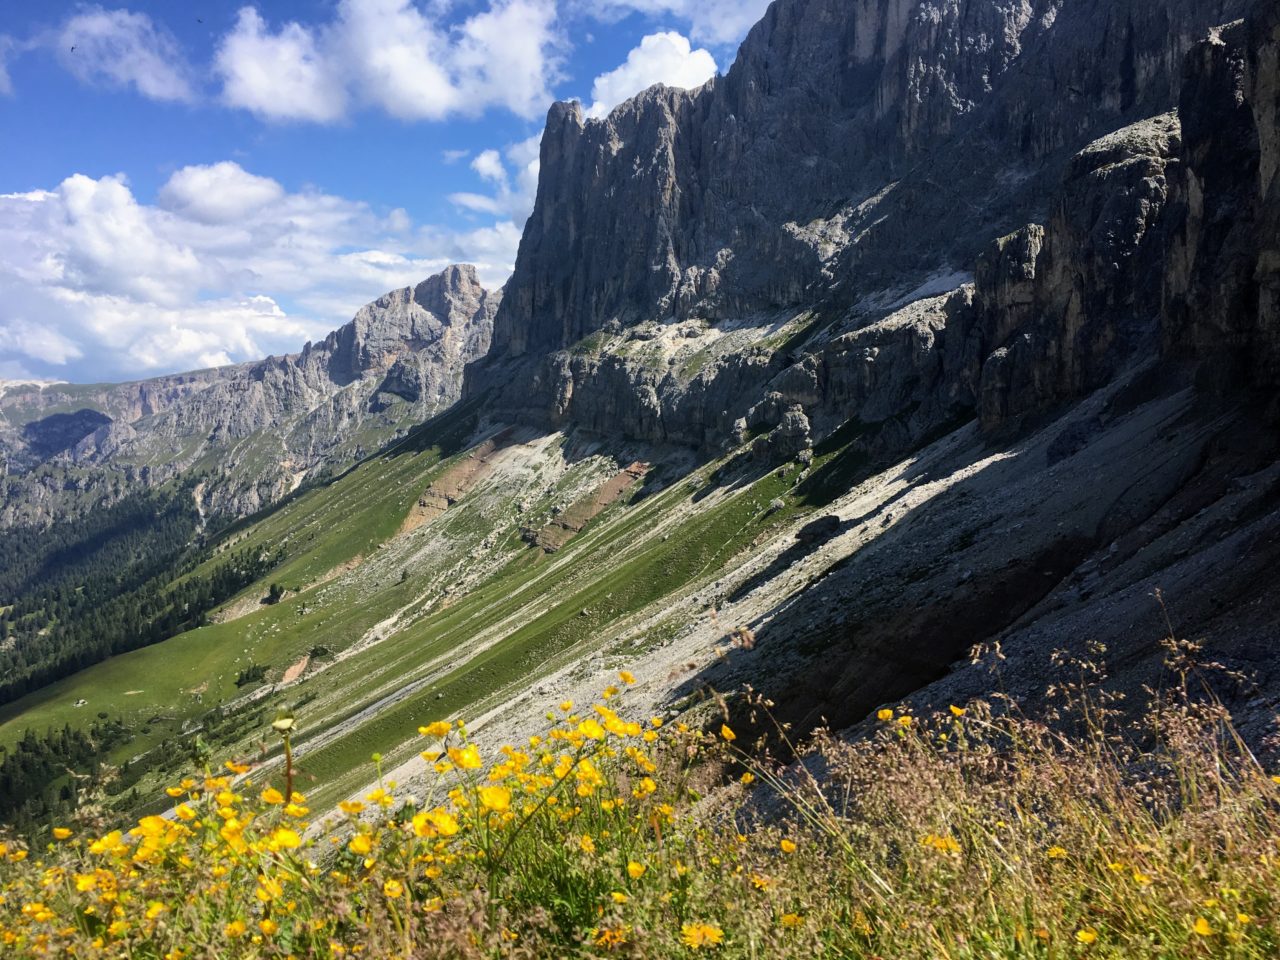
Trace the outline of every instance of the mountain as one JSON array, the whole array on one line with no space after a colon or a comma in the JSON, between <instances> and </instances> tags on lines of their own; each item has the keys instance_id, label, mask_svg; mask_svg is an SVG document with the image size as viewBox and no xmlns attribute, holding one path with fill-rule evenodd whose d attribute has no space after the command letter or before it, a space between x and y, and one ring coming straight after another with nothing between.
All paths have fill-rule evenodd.
<instances>
[{"instance_id":1,"label":"mountain","mask_svg":"<svg viewBox=\"0 0 1280 960\"><path fill-rule=\"evenodd\" d=\"M374 450L457 401L464 365L487 353L498 297L482 289L471 266L453 266L413 287L394 291L363 307L349 323L294 355L119 385L15 384L0 390L0 447L11 478L0 501L0 525L48 522L89 506L110 504L123 490L154 487L190 471L209 478L200 488L200 509L234 518L272 504L310 477L331 472Z\"/></svg>"},{"instance_id":2,"label":"mountain","mask_svg":"<svg viewBox=\"0 0 1280 960\"><path fill-rule=\"evenodd\" d=\"M298 754L316 808L368 783L370 753L402 784L424 773L412 730L441 716L463 716L484 741L519 742L562 697L588 701L624 667L636 675L632 708L705 718L709 694L754 686L800 734L823 723L853 730L881 705L906 700L918 709L1010 696L1027 712L1050 717L1061 682L1102 673L1120 709L1140 709L1144 687L1160 687L1171 655L1232 712L1252 747L1267 755L1280 688L1273 655L1280 523L1277 381L1280 331L1280 8L1270 1L1101 0L778 0L746 40L731 71L697 91L648 90L598 121L563 103L549 112L536 205L500 305L469 283L456 324L396 321L386 337L369 330L423 305L417 291L397 293L299 357L165 381L174 399L128 424L136 451L152 448L233 517L283 493L284 459L345 466L194 548L150 589L172 611L191 579L233 583L236 595L206 594L210 622L82 670L0 708L0 744L98 712L121 717L132 739L103 749L120 774L102 788L127 808L127 786L166 783L195 734L213 752L258 757L262 720L283 707L299 713ZM135 386L24 388L14 396L49 397L33 437L6 441L43 465L9 481L23 491L53 471L129 469L109 442ZM15 657L35 647L45 610L72 601L30 595L0 619ZM241 421L232 383L273 398ZM207 415L244 447L194 428ZM319 384L304 403L276 384ZM205 459L173 452L189 437Z\"/></svg>"}]
</instances>

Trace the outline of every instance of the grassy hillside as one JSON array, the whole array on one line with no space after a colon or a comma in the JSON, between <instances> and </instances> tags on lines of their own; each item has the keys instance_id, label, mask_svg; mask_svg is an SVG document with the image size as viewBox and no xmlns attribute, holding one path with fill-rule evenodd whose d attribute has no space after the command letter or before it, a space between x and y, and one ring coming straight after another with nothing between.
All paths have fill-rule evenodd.
<instances>
[{"instance_id":1,"label":"grassy hillside","mask_svg":"<svg viewBox=\"0 0 1280 960\"><path fill-rule=\"evenodd\" d=\"M1040 958L1274 957L1279 948L1280 780L1259 767L1216 707L1197 706L1181 687L1153 704L1140 729L1112 725L1105 697L1075 686L1063 707L1082 723L1077 737L1065 737L979 701L928 716L885 707L873 735L853 745L821 736L805 761L822 779L768 759L786 740L757 699L737 698L673 723L630 713L626 672L591 706L563 702L539 734L490 754L477 746L464 722L441 719L423 726L416 744L434 764L435 777L418 792L380 778L363 799L344 801L329 835L308 829L321 804L293 788L289 768L264 777L239 763L196 771L164 791L173 817L147 816L127 831L110 829L87 811L79 823L60 823L33 845L0 838L0 941L8 957L119 956L158 958L680 956L811 958L939 957L954 960ZM290 720L275 725L288 740Z\"/></svg>"},{"instance_id":2,"label":"grassy hillside","mask_svg":"<svg viewBox=\"0 0 1280 960\"><path fill-rule=\"evenodd\" d=\"M529 545L523 535L596 490L624 465L595 451L590 439L526 434L480 425L468 408L459 408L342 475L224 533L189 576L203 576L233 553L284 557L271 571L213 614L214 623L90 668L0 709L0 746L11 747L29 730L80 728L101 715L121 719L134 735L105 759L128 768L112 787L123 807L135 803L124 788L146 793L177 772L196 740L224 755L275 757L279 751L261 741L261 720L281 708L296 708L304 719L297 748L303 777L318 782L327 801L361 787L374 751L396 763L416 755L403 734L440 711L474 716L528 688L553 671L615 647L618 638L750 554L746 549L777 533L796 514L820 506L824 478L846 482L861 461L844 453L853 432L822 449L811 474L764 469L740 454L702 465L654 454L650 476L601 512L554 554ZM452 505L423 524L406 522L435 484L459 493ZM475 468L476 443L497 436L496 452L478 473ZM267 602L272 584L284 589L278 603Z\"/></svg>"}]
</instances>

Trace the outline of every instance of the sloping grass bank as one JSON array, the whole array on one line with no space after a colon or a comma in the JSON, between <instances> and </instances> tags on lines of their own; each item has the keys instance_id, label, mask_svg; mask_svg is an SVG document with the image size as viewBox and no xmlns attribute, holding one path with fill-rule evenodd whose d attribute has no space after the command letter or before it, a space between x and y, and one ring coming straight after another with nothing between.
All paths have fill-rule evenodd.
<instances>
[{"instance_id":1,"label":"sloping grass bank","mask_svg":"<svg viewBox=\"0 0 1280 960\"><path fill-rule=\"evenodd\" d=\"M565 701L541 735L486 756L460 723L441 720L418 731L440 777L427 796L407 796L385 782L361 803L343 803L344 827L332 836L309 838L307 800L282 783L254 783L247 768L207 770L171 787L173 818L147 817L126 833L92 821L55 829L45 851L8 841L0 855L0 942L7 956L100 956L140 958L323 957L918 957L1275 957L1280 950L1280 783L1238 742L1221 708L1193 704L1185 695L1154 704L1139 725L1121 726L1090 692L1065 688L1074 737L979 701L924 718L903 709L881 709L874 734L852 744L819 734L803 765L778 766L766 754L787 735L768 726L767 705L748 696L702 706L697 728L626 715L626 675L585 710Z\"/></svg>"}]
</instances>

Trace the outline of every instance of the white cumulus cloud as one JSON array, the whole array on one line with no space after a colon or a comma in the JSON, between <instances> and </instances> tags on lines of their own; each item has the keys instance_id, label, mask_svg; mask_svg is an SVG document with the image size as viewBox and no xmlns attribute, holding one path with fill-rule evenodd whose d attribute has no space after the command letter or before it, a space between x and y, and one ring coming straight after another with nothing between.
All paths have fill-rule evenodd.
<instances>
[{"instance_id":1,"label":"white cumulus cloud","mask_svg":"<svg viewBox=\"0 0 1280 960\"><path fill-rule=\"evenodd\" d=\"M247 7L240 10L235 28L222 41L215 56L214 67L223 82L222 99L229 105L246 109L266 119L329 122L339 119L346 110L346 92L338 72L321 51L314 32L295 22L287 23L273 34L255 8Z\"/></svg>"},{"instance_id":2,"label":"white cumulus cloud","mask_svg":"<svg viewBox=\"0 0 1280 960\"><path fill-rule=\"evenodd\" d=\"M159 192L160 205L174 212L208 223L219 223L237 220L284 196L284 188L275 180L250 174L235 163L226 161L206 166L189 166L173 174Z\"/></svg>"},{"instance_id":3,"label":"white cumulus cloud","mask_svg":"<svg viewBox=\"0 0 1280 960\"><path fill-rule=\"evenodd\" d=\"M155 204L140 201L123 175L94 178L77 173L51 189L0 196L0 351L7 371L79 380L131 378L294 351L349 319L360 305L393 288L416 283L452 262L474 262L484 283L495 289L510 275L520 231L510 220L464 230L415 225L403 209L380 214L364 203L313 190L293 192L230 161L178 170L160 190ZM506 181L509 193L522 181L518 175Z\"/></svg>"},{"instance_id":4,"label":"white cumulus cloud","mask_svg":"<svg viewBox=\"0 0 1280 960\"><path fill-rule=\"evenodd\" d=\"M221 40L215 59L215 72L221 77L223 101L269 119L328 123L343 118L353 103L374 107L404 120L437 120L458 115L475 116L492 107L502 107L522 117L536 117L552 99L551 86L559 75L562 41L556 30L556 8L553 0L499 0L457 24L445 23L443 3L422 7L411 0L340 0L333 20L310 27L291 21L274 30L252 6L241 9L235 28Z\"/></svg>"},{"instance_id":5,"label":"white cumulus cloud","mask_svg":"<svg viewBox=\"0 0 1280 960\"><path fill-rule=\"evenodd\" d=\"M693 50L689 40L678 32L668 31L645 36L637 47L631 50L625 62L613 70L596 77L592 89L593 102L587 113L588 117L600 118L606 116L615 106L641 91L658 83L681 88L696 88L717 74L717 66L711 53L704 49Z\"/></svg>"},{"instance_id":6,"label":"white cumulus cloud","mask_svg":"<svg viewBox=\"0 0 1280 960\"><path fill-rule=\"evenodd\" d=\"M106 10L98 5L82 9L63 24L57 35L57 56L63 66L85 84L134 89L152 100L189 102L195 99L191 71L175 38L166 30L158 26L145 14L122 10Z\"/></svg>"}]
</instances>

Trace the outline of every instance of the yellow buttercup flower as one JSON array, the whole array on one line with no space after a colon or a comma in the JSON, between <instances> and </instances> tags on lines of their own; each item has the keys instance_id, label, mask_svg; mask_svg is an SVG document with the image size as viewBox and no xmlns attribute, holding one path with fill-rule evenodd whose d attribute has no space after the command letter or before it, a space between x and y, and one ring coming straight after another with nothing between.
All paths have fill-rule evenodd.
<instances>
[{"instance_id":1,"label":"yellow buttercup flower","mask_svg":"<svg viewBox=\"0 0 1280 960\"><path fill-rule=\"evenodd\" d=\"M476 745L469 744L463 748L450 748L447 752L450 760L459 768L465 770L479 769L484 765Z\"/></svg>"},{"instance_id":2,"label":"yellow buttercup flower","mask_svg":"<svg viewBox=\"0 0 1280 960\"><path fill-rule=\"evenodd\" d=\"M722 944L724 937L723 931L719 926L703 923L686 923L681 926L681 941L691 949L716 948Z\"/></svg>"},{"instance_id":3,"label":"yellow buttercup flower","mask_svg":"<svg viewBox=\"0 0 1280 960\"><path fill-rule=\"evenodd\" d=\"M511 793L507 788L499 786L486 786L480 788L478 792L480 803L487 809L500 812L510 809Z\"/></svg>"},{"instance_id":4,"label":"yellow buttercup flower","mask_svg":"<svg viewBox=\"0 0 1280 960\"><path fill-rule=\"evenodd\" d=\"M954 717L961 717L967 712L965 708L954 705L950 705L950 711Z\"/></svg>"},{"instance_id":5,"label":"yellow buttercup flower","mask_svg":"<svg viewBox=\"0 0 1280 960\"><path fill-rule=\"evenodd\" d=\"M389 879L383 883L383 893L389 899L396 899L402 896L404 891L403 885L398 881L393 879Z\"/></svg>"},{"instance_id":6,"label":"yellow buttercup flower","mask_svg":"<svg viewBox=\"0 0 1280 960\"><path fill-rule=\"evenodd\" d=\"M877 713L877 719L886 722L893 719L894 713L892 709L886 708L882 708Z\"/></svg>"},{"instance_id":7,"label":"yellow buttercup flower","mask_svg":"<svg viewBox=\"0 0 1280 960\"><path fill-rule=\"evenodd\" d=\"M630 861L627 866L627 874L633 879L639 879L644 875L647 869L645 865L635 861Z\"/></svg>"},{"instance_id":8,"label":"yellow buttercup flower","mask_svg":"<svg viewBox=\"0 0 1280 960\"><path fill-rule=\"evenodd\" d=\"M1091 927L1087 927L1081 929L1076 932L1075 937L1078 942L1087 945L1094 943L1098 937L1097 931Z\"/></svg>"},{"instance_id":9,"label":"yellow buttercup flower","mask_svg":"<svg viewBox=\"0 0 1280 960\"><path fill-rule=\"evenodd\" d=\"M790 854L794 853L797 849L797 845L789 839L785 838L781 840L779 845L781 850L785 853Z\"/></svg>"},{"instance_id":10,"label":"yellow buttercup flower","mask_svg":"<svg viewBox=\"0 0 1280 960\"><path fill-rule=\"evenodd\" d=\"M442 738L448 735L453 725L447 721L436 721L418 728L419 735Z\"/></svg>"},{"instance_id":11,"label":"yellow buttercup flower","mask_svg":"<svg viewBox=\"0 0 1280 960\"><path fill-rule=\"evenodd\" d=\"M230 939L236 939L244 935L247 928L244 922L240 920L234 920L225 925L223 931L225 936Z\"/></svg>"},{"instance_id":12,"label":"yellow buttercup flower","mask_svg":"<svg viewBox=\"0 0 1280 960\"><path fill-rule=\"evenodd\" d=\"M731 742L736 739L736 733L726 724L721 724L720 733L724 740Z\"/></svg>"},{"instance_id":13,"label":"yellow buttercup flower","mask_svg":"<svg viewBox=\"0 0 1280 960\"><path fill-rule=\"evenodd\" d=\"M269 805L279 805L285 802L284 796L279 790L269 787L262 792L261 797L262 802Z\"/></svg>"},{"instance_id":14,"label":"yellow buttercup flower","mask_svg":"<svg viewBox=\"0 0 1280 960\"><path fill-rule=\"evenodd\" d=\"M59 841L68 839L73 835L73 831L67 828L61 827L54 827L51 832L54 838Z\"/></svg>"},{"instance_id":15,"label":"yellow buttercup flower","mask_svg":"<svg viewBox=\"0 0 1280 960\"><path fill-rule=\"evenodd\" d=\"M371 852L372 848L372 842L369 836L362 833L352 838L348 845L349 849L354 853L360 856L365 856Z\"/></svg>"},{"instance_id":16,"label":"yellow buttercup flower","mask_svg":"<svg viewBox=\"0 0 1280 960\"><path fill-rule=\"evenodd\" d=\"M1207 919L1203 917L1197 917L1192 927L1193 932L1200 936L1205 937L1212 936L1215 932Z\"/></svg>"}]
</instances>

